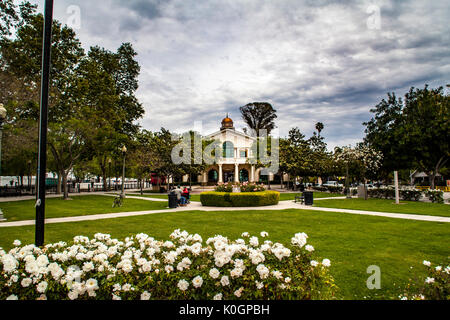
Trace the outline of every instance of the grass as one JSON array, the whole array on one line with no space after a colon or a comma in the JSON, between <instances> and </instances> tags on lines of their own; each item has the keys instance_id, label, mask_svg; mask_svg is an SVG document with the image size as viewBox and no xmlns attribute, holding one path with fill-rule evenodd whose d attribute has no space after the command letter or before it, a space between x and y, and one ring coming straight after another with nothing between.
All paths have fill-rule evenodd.
<instances>
[{"instance_id":1,"label":"grass","mask_svg":"<svg viewBox=\"0 0 450 320\"><path fill-rule=\"evenodd\" d=\"M429 203L410 201L402 201L400 205L395 204L395 200L377 199L370 199L366 200L362 199L338 199L334 200L320 200L320 202L316 202L314 206L319 207L361 210L381 212L399 213L425 215L450 217L450 206L445 204Z\"/></svg>"},{"instance_id":2,"label":"grass","mask_svg":"<svg viewBox=\"0 0 450 320\"><path fill-rule=\"evenodd\" d=\"M46 218L53 218L79 216L110 213L155 210L163 209L167 208L167 203L163 202L156 202L134 199L125 199L122 207L112 208L114 198L109 196L93 195L86 196L75 196L70 200L64 200L61 198L46 198ZM9 222L35 219L35 200L24 200L26 201L8 202L0 202L0 206L8 223Z\"/></svg>"},{"instance_id":3,"label":"grass","mask_svg":"<svg viewBox=\"0 0 450 320\"><path fill-rule=\"evenodd\" d=\"M330 269L344 299L382 298L386 299L397 298L410 276L410 269L424 275L424 267L420 264L424 259L437 263L448 263L450 232L450 224L385 218L379 217L291 209L278 211L204 212L173 212L144 216L59 224L50 224L46 226L46 242L69 241L76 235L85 235L91 237L98 232L108 233L119 239L137 233L144 232L158 239L165 240L173 230L180 228L193 233L198 233L204 238L220 234L236 240L246 231L257 236L262 230L270 233L270 240L289 244L291 237L298 232L306 232L309 236L309 243L315 247L317 259L328 258L333 262ZM15 239L21 239L23 244L34 243L34 226L0 229L0 246L8 250ZM381 290L367 290L366 281L370 275L365 272L370 265L378 265L381 269Z\"/></svg>"}]
</instances>

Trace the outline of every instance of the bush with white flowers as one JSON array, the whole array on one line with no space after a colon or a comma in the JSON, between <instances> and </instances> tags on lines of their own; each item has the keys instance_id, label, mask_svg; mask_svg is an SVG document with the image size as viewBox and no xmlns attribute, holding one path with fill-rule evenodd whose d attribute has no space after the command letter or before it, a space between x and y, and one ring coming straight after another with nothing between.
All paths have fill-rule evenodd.
<instances>
[{"instance_id":1,"label":"bush with white flowers","mask_svg":"<svg viewBox=\"0 0 450 320\"><path fill-rule=\"evenodd\" d=\"M425 260L422 262L426 269L426 276L415 280L410 282L405 290L405 294L398 297L403 300L450 300L450 266L434 265L429 261Z\"/></svg>"},{"instance_id":2,"label":"bush with white flowers","mask_svg":"<svg viewBox=\"0 0 450 320\"><path fill-rule=\"evenodd\" d=\"M204 242L199 234L192 235L185 231L176 230L170 235L171 241L159 241L145 234L138 234L120 241L104 234L96 234L93 239L78 235L69 246L66 242L53 243L39 249L33 245L24 246L17 240L14 248L7 252L0 248L0 300L34 300L38 299L60 300L93 299L108 300L223 299L227 300L240 299L335 299L337 289L329 271L330 263L329 259L313 260L314 248L306 242L308 237L305 233L297 233L292 239L289 247L267 240L268 233L262 232L259 237L244 233L241 238L233 241L219 235L208 239Z\"/></svg>"}]
</instances>

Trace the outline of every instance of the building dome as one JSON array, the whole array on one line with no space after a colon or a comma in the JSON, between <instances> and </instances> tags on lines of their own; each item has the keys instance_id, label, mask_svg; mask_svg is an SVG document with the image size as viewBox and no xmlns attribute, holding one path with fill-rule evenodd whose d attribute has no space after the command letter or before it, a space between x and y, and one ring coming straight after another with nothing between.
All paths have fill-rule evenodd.
<instances>
[{"instance_id":1,"label":"building dome","mask_svg":"<svg viewBox=\"0 0 450 320\"><path fill-rule=\"evenodd\" d=\"M227 117L222 120L222 125L221 130L230 129L234 129L234 125L233 121L228 115L227 113Z\"/></svg>"},{"instance_id":2,"label":"building dome","mask_svg":"<svg viewBox=\"0 0 450 320\"><path fill-rule=\"evenodd\" d=\"M228 115L228 113L226 117L226 118L222 120L222 128L220 130L230 129L234 129L234 125L233 121Z\"/></svg>"}]
</instances>

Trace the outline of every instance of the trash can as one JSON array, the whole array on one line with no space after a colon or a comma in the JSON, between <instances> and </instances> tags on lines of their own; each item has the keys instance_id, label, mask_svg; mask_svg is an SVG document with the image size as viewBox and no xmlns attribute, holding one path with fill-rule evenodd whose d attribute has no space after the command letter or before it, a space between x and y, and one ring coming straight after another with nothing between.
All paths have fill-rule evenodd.
<instances>
[{"instance_id":1,"label":"trash can","mask_svg":"<svg viewBox=\"0 0 450 320\"><path fill-rule=\"evenodd\" d=\"M168 196L169 208L172 209L177 208L178 206L178 201L177 196L174 192L173 194L169 194Z\"/></svg>"},{"instance_id":2,"label":"trash can","mask_svg":"<svg viewBox=\"0 0 450 320\"><path fill-rule=\"evenodd\" d=\"M312 206L313 204L313 192L310 191L307 191L303 192L303 193L305 205Z\"/></svg>"}]
</instances>

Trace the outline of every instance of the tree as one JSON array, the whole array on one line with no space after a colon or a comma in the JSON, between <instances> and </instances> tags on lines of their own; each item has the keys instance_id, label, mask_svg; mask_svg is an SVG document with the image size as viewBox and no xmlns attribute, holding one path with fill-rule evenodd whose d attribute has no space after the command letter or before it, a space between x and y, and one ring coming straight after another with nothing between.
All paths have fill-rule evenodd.
<instances>
[{"instance_id":1,"label":"tree","mask_svg":"<svg viewBox=\"0 0 450 320\"><path fill-rule=\"evenodd\" d=\"M370 111L376 115L369 122L365 123L366 129L365 143L382 152L384 156L383 167L384 174L396 170L417 168L426 172L430 175L431 188L435 186L435 177L441 168L445 166L450 156L448 139L450 111L450 103L449 96L444 94L442 87L435 89L429 89L427 84L424 89L411 88L404 100L396 98L394 93L388 95L388 101L384 100Z\"/></svg>"},{"instance_id":2,"label":"tree","mask_svg":"<svg viewBox=\"0 0 450 320\"><path fill-rule=\"evenodd\" d=\"M321 132L322 132L324 128L324 124L320 122L318 122L315 126L316 129L318 133L319 138L321 134Z\"/></svg>"},{"instance_id":3,"label":"tree","mask_svg":"<svg viewBox=\"0 0 450 320\"><path fill-rule=\"evenodd\" d=\"M304 135L300 131L298 127L290 129L288 139L280 139L280 170L281 170L289 175L289 179L306 176L310 174L313 163L311 158L309 157L310 153L309 142L306 140Z\"/></svg>"},{"instance_id":4,"label":"tree","mask_svg":"<svg viewBox=\"0 0 450 320\"><path fill-rule=\"evenodd\" d=\"M243 119L249 128L251 130L257 135L255 136L260 136L260 132L262 129L267 130L267 135L270 135L271 131L276 127L274 121L277 117L276 113L277 111L273 108L271 104L264 102L254 102L240 108L240 111Z\"/></svg>"},{"instance_id":5,"label":"tree","mask_svg":"<svg viewBox=\"0 0 450 320\"><path fill-rule=\"evenodd\" d=\"M161 175L165 176L167 181L167 187L169 190L169 177L181 176L183 173L181 166L174 163L172 159L172 152L175 147L179 144L180 140L174 138L175 136L168 130L162 127L159 132L154 132L154 147L157 151L158 161L160 164L160 166L156 172Z\"/></svg>"},{"instance_id":6,"label":"tree","mask_svg":"<svg viewBox=\"0 0 450 320\"><path fill-rule=\"evenodd\" d=\"M339 164L343 164L346 170L346 185L348 188L348 180L351 173L358 178L359 181L363 181L365 190L366 188L366 180L370 177L376 177L382 162L383 155L374 149L362 143L359 143L356 148L349 147L335 148L334 160ZM367 201L367 192L365 192L365 198Z\"/></svg>"},{"instance_id":7,"label":"tree","mask_svg":"<svg viewBox=\"0 0 450 320\"><path fill-rule=\"evenodd\" d=\"M157 171L161 166L158 155L158 150L155 144L155 137L153 133L147 130L143 130L136 134L131 147L131 154L129 158L129 164L128 166L132 168L133 175L140 181L141 195L143 192L143 181L151 177L151 173Z\"/></svg>"},{"instance_id":8,"label":"tree","mask_svg":"<svg viewBox=\"0 0 450 320\"><path fill-rule=\"evenodd\" d=\"M35 13L37 5L33 5L28 1L24 1L18 5L14 4L14 0L2 0L0 3L0 36L3 37L11 36L12 34L11 30L16 28L22 25L23 21L27 19L31 14Z\"/></svg>"}]
</instances>

